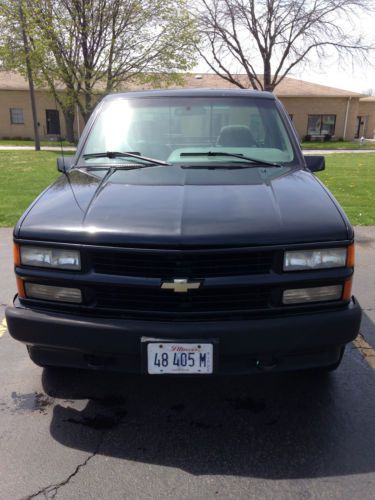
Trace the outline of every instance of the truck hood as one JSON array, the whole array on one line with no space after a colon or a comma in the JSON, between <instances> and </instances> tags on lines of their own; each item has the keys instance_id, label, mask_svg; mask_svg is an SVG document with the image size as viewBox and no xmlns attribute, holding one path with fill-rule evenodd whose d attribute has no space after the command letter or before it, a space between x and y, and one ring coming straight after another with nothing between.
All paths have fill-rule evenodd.
<instances>
[{"instance_id":1,"label":"truck hood","mask_svg":"<svg viewBox=\"0 0 375 500\"><path fill-rule=\"evenodd\" d=\"M351 236L349 223L333 197L313 175L303 170L296 170L274 176L261 175L261 169L241 169L251 173L237 174L250 176L245 183L233 181L213 184L206 179L203 184L195 183L194 177L200 174L181 170L177 181L171 181L155 184L141 180L148 168L129 172L117 170L111 175L96 175L88 171L75 169L60 178L42 193L25 213L15 230L15 236L24 239L88 244L161 247L218 246L246 246L347 240Z\"/></svg>"}]
</instances>

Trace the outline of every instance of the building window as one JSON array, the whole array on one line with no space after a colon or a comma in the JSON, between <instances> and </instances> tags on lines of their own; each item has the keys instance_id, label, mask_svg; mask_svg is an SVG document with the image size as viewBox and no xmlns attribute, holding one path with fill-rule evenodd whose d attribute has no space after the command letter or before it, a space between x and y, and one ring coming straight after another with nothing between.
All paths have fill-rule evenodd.
<instances>
[{"instance_id":1,"label":"building window","mask_svg":"<svg viewBox=\"0 0 375 500\"><path fill-rule=\"evenodd\" d=\"M24 124L24 118L23 109L21 108L10 108L10 116L11 124Z\"/></svg>"},{"instance_id":2,"label":"building window","mask_svg":"<svg viewBox=\"0 0 375 500\"><path fill-rule=\"evenodd\" d=\"M308 115L308 121L307 134L313 136L324 136L328 135L333 136L335 132L336 115Z\"/></svg>"}]
</instances>

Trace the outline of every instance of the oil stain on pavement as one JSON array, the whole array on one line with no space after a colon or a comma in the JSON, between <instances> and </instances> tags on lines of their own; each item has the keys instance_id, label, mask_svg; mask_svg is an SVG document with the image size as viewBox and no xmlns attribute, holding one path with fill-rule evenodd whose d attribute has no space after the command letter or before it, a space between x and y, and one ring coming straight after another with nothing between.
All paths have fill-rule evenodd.
<instances>
[{"instance_id":1,"label":"oil stain on pavement","mask_svg":"<svg viewBox=\"0 0 375 500\"><path fill-rule=\"evenodd\" d=\"M46 395L40 392L35 392L27 394L20 394L13 391L11 395L15 407L14 412L27 411L38 412L46 415L50 406L54 403L54 400Z\"/></svg>"}]
</instances>

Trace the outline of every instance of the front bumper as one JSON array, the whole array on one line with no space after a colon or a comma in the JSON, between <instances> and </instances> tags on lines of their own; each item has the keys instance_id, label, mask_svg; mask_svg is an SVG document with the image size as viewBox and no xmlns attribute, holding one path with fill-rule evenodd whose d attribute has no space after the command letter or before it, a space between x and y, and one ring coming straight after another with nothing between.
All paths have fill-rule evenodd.
<instances>
[{"instance_id":1,"label":"front bumper","mask_svg":"<svg viewBox=\"0 0 375 500\"><path fill-rule=\"evenodd\" d=\"M30 309L22 306L16 297L14 304L6 308L6 316L9 332L15 339L28 345L34 361L38 362L38 355L47 354L53 365L80 367L90 367L135 373L142 373L141 338L149 338L179 341L191 339L202 341L216 340L217 360L214 372L239 374L257 371L261 367L279 371L334 364L339 359L341 348L358 335L361 318L361 309L354 297L347 306L318 311L269 317L207 321L168 321L89 317Z\"/></svg>"}]
</instances>

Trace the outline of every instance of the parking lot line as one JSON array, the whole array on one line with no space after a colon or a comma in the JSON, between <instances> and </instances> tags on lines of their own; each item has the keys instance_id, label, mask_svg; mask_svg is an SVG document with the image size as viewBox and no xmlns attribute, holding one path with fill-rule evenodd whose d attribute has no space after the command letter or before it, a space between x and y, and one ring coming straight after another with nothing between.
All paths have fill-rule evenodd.
<instances>
[{"instance_id":1,"label":"parking lot line","mask_svg":"<svg viewBox=\"0 0 375 500\"><path fill-rule=\"evenodd\" d=\"M2 337L7 330L7 325L5 317L1 322L0 325L0 338Z\"/></svg>"},{"instance_id":2,"label":"parking lot line","mask_svg":"<svg viewBox=\"0 0 375 500\"><path fill-rule=\"evenodd\" d=\"M369 365L375 370L375 350L367 343L362 334L359 334L357 338L352 342L355 346L360 352Z\"/></svg>"}]
</instances>

